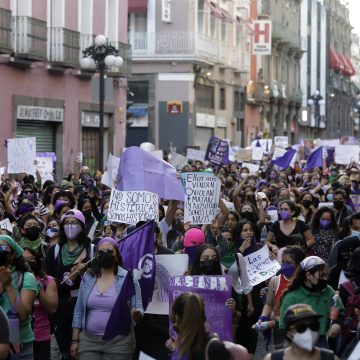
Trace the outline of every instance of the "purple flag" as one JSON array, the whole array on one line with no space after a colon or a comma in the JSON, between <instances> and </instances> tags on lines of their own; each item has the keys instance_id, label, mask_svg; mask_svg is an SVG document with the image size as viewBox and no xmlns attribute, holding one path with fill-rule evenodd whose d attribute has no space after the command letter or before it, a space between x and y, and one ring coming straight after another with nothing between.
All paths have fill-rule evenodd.
<instances>
[{"instance_id":1,"label":"purple flag","mask_svg":"<svg viewBox=\"0 0 360 360\"><path fill-rule=\"evenodd\" d=\"M206 160L215 165L227 164L229 161L229 143L226 141L221 139L214 136L212 136L209 141L206 152L205 159Z\"/></svg>"},{"instance_id":2,"label":"purple flag","mask_svg":"<svg viewBox=\"0 0 360 360\"><path fill-rule=\"evenodd\" d=\"M157 194L161 198L169 200L173 199L174 200L184 201L185 196L183 187L180 181L177 177L177 173L174 167L163 160L148 152L138 147L130 147L122 154L118 174L118 190L123 191L149 191Z\"/></svg>"},{"instance_id":3,"label":"purple flag","mask_svg":"<svg viewBox=\"0 0 360 360\"><path fill-rule=\"evenodd\" d=\"M135 289L131 273L129 270L125 278L120 292L114 305L103 336L103 340L111 340L115 337L119 335L128 336L132 325L131 310L126 303L135 295Z\"/></svg>"},{"instance_id":4,"label":"purple flag","mask_svg":"<svg viewBox=\"0 0 360 360\"><path fill-rule=\"evenodd\" d=\"M169 297L170 309L176 297L185 292L194 292L198 294L204 299L205 307L205 312L207 321L211 328L210 331L218 334L221 340L233 341L232 324L232 312L225 304L227 299L231 298L232 288L231 276L177 276L175 277L171 277L169 283Z\"/></svg>"},{"instance_id":5,"label":"purple flag","mask_svg":"<svg viewBox=\"0 0 360 360\"><path fill-rule=\"evenodd\" d=\"M154 242L154 221L151 221L138 228L122 239L118 243L119 248L123 262L123 268L132 272L135 279L139 282L141 289L143 307L145 311L150 301L151 303L155 279L155 260L154 253L155 249Z\"/></svg>"},{"instance_id":6,"label":"purple flag","mask_svg":"<svg viewBox=\"0 0 360 360\"><path fill-rule=\"evenodd\" d=\"M284 169L286 169L290 165L293 158L296 153L296 150L291 148L283 155L273 160L272 159L272 163Z\"/></svg>"},{"instance_id":7,"label":"purple flag","mask_svg":"<svg viewBox=\"0 0 360 360\"><path fill-rule=\"evenodd\" d=\"M318 148L313 152L311 154L309 157L305 166L303 169L303 171L308 171L318 167L322 167L323 165L323 147L321 146Z\"/></svg>"}]
</instances>

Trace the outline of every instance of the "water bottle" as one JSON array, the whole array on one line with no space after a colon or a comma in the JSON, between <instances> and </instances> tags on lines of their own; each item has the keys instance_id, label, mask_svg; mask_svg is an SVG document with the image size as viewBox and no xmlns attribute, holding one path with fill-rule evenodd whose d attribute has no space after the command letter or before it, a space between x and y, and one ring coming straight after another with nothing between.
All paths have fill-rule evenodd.
<instances>
[{"instance_id":1,"label":"water bottle","mask_svg":"<svg viewBox=\"0 0 360 360\"><path fill-rule=\"evenodd\" d=\"M269 320L271 321L258 322L252 326L252 329L258 332L262 332L267 330L272 329L276 326L276 321L274 320Z\"/></svg>"},{"instance_id":2,"label":"water bottle","mask_svg":"<svg viewBox=\"0 0 360 360\"><path fill-rule=\"evenodd\" d=\"M20 352L20 321L17 313L10 311L9 311L7 315L8 320L9 324L10 337L10 341L14 348L17 354L18 353Z\"/></svg>"},{"instance_id":3,"label":"water bottle","mask_svg":"<svg viewBox=\"0 0 360 360\"><path fill-rule=\"evenodd\" d=\"M335 322L337 319L339 314L339 310L341 302L340 296L339 295L339 291L335 291L335 293L333 297L332 296L331 306L330 310L329 317L331 321L331 324Z\"/></svg>"}]
</instances>

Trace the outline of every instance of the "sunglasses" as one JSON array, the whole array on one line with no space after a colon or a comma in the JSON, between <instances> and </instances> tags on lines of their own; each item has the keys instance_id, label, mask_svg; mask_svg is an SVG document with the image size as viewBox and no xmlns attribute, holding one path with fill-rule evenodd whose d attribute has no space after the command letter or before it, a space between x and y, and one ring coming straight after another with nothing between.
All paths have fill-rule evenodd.
<instances>
[{"instance_id":1,"label":"sunglasses","mask_svg":"<svg viewBox=\"0 0 360 360\"><path fill-rule=\"evenodd\" d=\"M304 323L300 324L296 324L294 325L296 332L300 333L304 333L308 328L313 331L319 331L320 327L320 323L318 322L313 322L309 324Z\"/></svg>"},{"instance_id":2,"label":"sunglasses","mask_svg":"<svg viewBox=\"0 0 360 360\"><path fill-rule=\"evenodd\" d=\"M98 250L98 254L100 255L101 253L106 254L113 254L113 250L111 249L105 249L103 250Z\"/></svg>"}]
</instances>

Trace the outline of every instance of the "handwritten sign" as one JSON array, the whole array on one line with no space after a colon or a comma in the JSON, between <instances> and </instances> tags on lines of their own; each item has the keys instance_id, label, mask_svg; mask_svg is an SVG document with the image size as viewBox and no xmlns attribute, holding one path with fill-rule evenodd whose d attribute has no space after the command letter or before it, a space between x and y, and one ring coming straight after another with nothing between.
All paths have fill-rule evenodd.
<instances>
[{"instance_id":1,"label":"handwritten sign","mask_svg":"<svg viewBox=\"0 0 360 360\"><path fill-rule=\"evenodd\" d=\"M251 144L251 146L252 148L257 147L258 143L260 143L260 145L264 152L266 154L270 153L272 147L273 141L272 139L259 139L257 140L253 140Z\"/></svg>"},{"instance_id":2,"label":"handwritten sign","mask_svg":"<svg viewBox=\"0 0 360 360\"><path fill-rule=\"evenodd\" d=\"M178 254L176 255L156 255L155 258L156 263L155 278L155 284L152 299L147 308L146 313L167 315L169 311L169 281L171 276L180 276L184 274L188 269L188 254Z\"/></svg>"},{"instance_id":3,"label":"handwritten sign","mask_svg":"<svg viewBox=\"0 0 360 360\"><path fill-rule=\"evenodd\" d=\"M206 153L205 152L205 151L195 149L191 148L188 148L187 151L187 156L186 156L188 159L201 161L204 162Z\"/></svg>"},{"instance_id":4,"label":"handwritten sign","mask_svg":"<svg viewBox=\"0 0 360 360\"><path fill-rule=\"evenodd\" d=\"M36 160L36 137L29 137L27 138L16 138L7 140L8 169L8 174L18 174L20 173L35 174L36 170L35 160Z\"/></svg>"},{"instance_id":5,"label":"handwritten sign","mask_svg":"<svg viewBox=\"0 0 360 360\"><path fill-rule=\"evenodd\" d=\"M351 193L350 198L354 206L355 211L358 212L360 211L360 195L352 194Z\"/></svg>"},{"instance_id":6,"label":"handwritten sign","mask_svg":"<svg viewBox=\"0 0 360 360\"><path fill-rule=\"evenodd\" d=\"M243 162L241 167L243 168L247 168L251 174L256 174L259 170L260 166L256 164L248 163Z\"/></svg>"},{"instance_id":7,"label":"handwritten sign","mask_svg":"<svg viewBox=\"0 0 360 360\"><path fill-rule=\"evenodd\" d=\"M337 145L335 148L335 163L338 164L347 165L354 161L357 163L359 162L359 153L360 149L358 145Z\"/></svg>"},{"instance_id":8,"label":"handwritten sign","mask_svg":"<svg viewBox=\"0 0 360 360\"><path fill-rule=\"evenodd\" d=\"M252 160L255 161L261 161L263 157L264 151L261 147L256 147L252 148Z\"/></svg>"},{"instance_id":9,"label":"handwritten sign","mask_svg":"<svg viewBox=\"0 0 360 360\"><path fill-rule=\"evenodd\" d=\"M278 147L284 148L288 147L289 143L289 139L288 136L275 136L274 139L274 145Z\"/></svg>"},{"instance_id":10,"label":"handwritten sign","mask_svg":"<svg viewBox=\"0 0 360 360\"><path fill-rule=\"evenodd\" d=\"M268 279L273 276L278 272L281 267L279 263L275 260L271 260L269 257L269 250L267 246L263 246L261 249L249 255L244 257L246 265L246 268L251 285L254 286Z\"/></svg>"},{"instance_id":11,"label":"handwritten sign","mask_svg":"<svg viewBox=\"0 0 360 360\"><path fill-rule=\"evenodd\" d=\"M119 222L117 223L135 224L140 221L154 220L158 221L159 214L158 207L159 203L157 194L145 191L119 191L115 189L111 189L110 205L107 217L109 221Z\"/></svg>"},{"instance_id":12,"label":"handwritten sign","mask_svg":"<svg viewBox=\"0 0 360 360\"><path fill-rule=\"evenodd\" d=\"M207 173L185 173L182 177L185 181L185 193L184 216L184 221L194 224L209 224L216 218L219 200L221 184L221 180L212 173Z\"/></svg>"},{"instance_id":13,"label":"handwritten sign","mask_svg":"<svg viewBox=\"0 0 360 360\"><path fill-rule=\"evenodd\" d=\"M274 160L278 158L279 157L283 156L283 155L288 151L280 147L275 147L272 159Z\"/></svg>"},{"instance_id":14,"label":"handwritten sign","mask_svg":"<svg viewBox=\"0 0 360 360\"><path fill-rule=\"evenodd\" d=\"M50 180L52 181L54 180L53 173L53 159L50 157L36 157L36 166L38 171L39 171L42 181L45 182L46 180Z\"/></svg>"},{"instance_id":15,"label":"handwritten sign","mask_svg":"<svg viewBox=\"0 0 360 360\"><path fill-rule=\"evenodd\" d=\"M233 337L232 330L232 312L225 304L227 299L231 297L232 282L230 276L177 276L170 278L169 291L169 296L170 306L178 296L185 292L193 292L198 294L203 298L205 305L205 312L208 324L210 325L210 332L218 334L221 340L232 341Z\"/></svg>"},{"instance_id":16,"label":"handwritten sign","mask_svg":"<svg viewBox=\"0 0 360 360\"><path fill-rule=\"evenodd\" d=\"M227 164L229 160L229 143L226 141L221 139L214 136L212 136L209 141L208 146L206 151L205 160L207 160L211 163L215 165Z\"/></svg>"},{"instance_id":17,"label":"handwritten sign","mask_svg":"<svg viewBox=\"0 0 360 360\"><path fill-rule=\"evenodd\" d=\"M0 222L0 229L2 230L6 230L10 232L12 235L13 230L12 225L9 219L7 218L1 221Z\"/></svg>"},{"instance_id":18,"label":"handwritten sign","mask_svg":"<svg viewBox=\"0 0 360 360\"><path fill-rule=\"evenodd\" d=\"M120 162L120 158L115 156L110 153L108 159L106 170L103 175L101 179L101 183L111 188L115 188L117 179L119 166Z\"/></svg>"}]
</instances>

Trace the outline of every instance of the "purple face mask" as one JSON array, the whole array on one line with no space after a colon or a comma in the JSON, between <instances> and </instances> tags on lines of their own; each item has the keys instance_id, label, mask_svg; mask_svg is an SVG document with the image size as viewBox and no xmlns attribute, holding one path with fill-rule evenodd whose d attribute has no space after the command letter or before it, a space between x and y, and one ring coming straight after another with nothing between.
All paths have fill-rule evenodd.
<instances>
[{"instance_id":1,"label":"purple face mask","mask_svg":"<svg viewBox=\"0 0 360 360\"><path fill-rule=\"evenodd\" d=\"M294 273L296 269L295 265L291 264L289 264L283 263L281 267L281 268L283 274L287 279L291 278Z\"/></svg>"},{"instance_id":2,"label":"purple face mask","mask_svg":"<svg viewBox=\"0 0 360 360\"><path fill-rule=\"evenodd\" d=\"M285 210L283 211L279 211L279 215L282 220L286 220L291 218L291 212L289 211Z\"/></svg>"},{"instance_id":3,"label":"purple face mask","mask_svg":"<svg viewBox=\"0 0 360 360\"><path fill-rule=\"evenodd\" d=\"M331 221L326 219L323 220L322 218L320 221L320 226L325 229L329 227L327 226L329 226Z\"/></svg>"},{"instance_id":4,"label":"purple face mask","mask_svg":"<svg viewBox=\"0 0 360 360\"><path fill-rule=\"evenodd\" d=\"M271 180L275 180L277 177L277 175L275 174L270 174L269 177Z\"/></svg>"}]
</instances>

